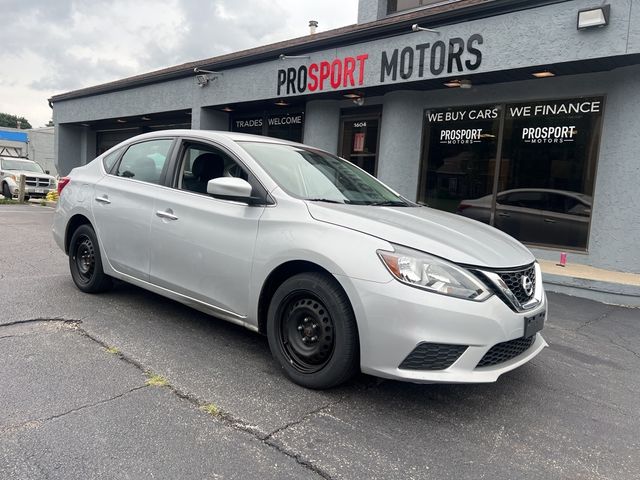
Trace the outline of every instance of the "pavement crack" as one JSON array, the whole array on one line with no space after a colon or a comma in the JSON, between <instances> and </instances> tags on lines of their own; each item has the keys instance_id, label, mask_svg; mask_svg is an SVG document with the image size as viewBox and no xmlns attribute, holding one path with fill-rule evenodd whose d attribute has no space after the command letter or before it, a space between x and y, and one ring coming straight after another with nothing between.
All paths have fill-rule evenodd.
<instances>
[{"instance_id":1,"label":"pavement crack","mask_svg":"<svg viewBox=\"0 0 640 480\"><path fill-rule=\"evenodd\" d=\"M291 421L269 433L264 439L264 441L267 441L277 434L291 427L302 423L311 417L320 413L344 401L345 395L337 399L322 406L306 413L298 419Z\"/></svg>"},{"instance_id":2,"label":"pavement crack","mask_svg":"<svg viewBox=\"0 0 640 480\"><path fill-rule=\"evenodd\" d=\"M250 435L265 445L290 458L306 469L322 478L331 480L331 476L322 469L302 457L302 455L291 451L273 441L273 435L304 421L308 418L325 410L343 401L346 396L342 396L337 399L307 413L300 418L285 425L269 433L262 431L257 427L249 424L229 413L222 411L213 418L233 429ZM207 404L197 397L176 387L169 381L165 386L153 388L166 388L177 397L188 402L197 408L203 407ZM65 326L72 329L106 349L110 347L108 343L91 334L81 327L81 321L57 319L59 321L64 321ZM42 422L58 418L71 413L115 400L134 391L148 386L144 385L132 389L117 396L89 405L82 406L63 413L46 418ZM134 366L147 375L150 371L142 363L119 351L116 356L123 361Z\"/></svg>"},{"instance_id":3,"label":"pavement crack","mask_svg":"<svg viewBox=\"0 0 640 480\"><path fill-rule=\"evenodd\" d=\"M329 473L320 468L309 461L304 459L301 454L295 453L287 449L271 440L264 440L263 443L273 448L278 452L291 458L297 462L300 465L311 471L322 478L329 480L333 479L332 478Z\"/></svg>"},{"instance_id":4,"label":"pavement crack","mask_svg":"<svg viewBox=\"0 0 640 480\"><path fill-rule=\"evenodd\" d=\"M615 308L612 308L607 311L603 313L599 316L597 318L586 321L575 329L575 332L579 332L583 329L594 324L599 322L603 320L616 310Z\"/></svg>"},{"instance_id":5,"label":"pavement crack","mask_svg":"<svg viewBox=\"0 0 640 480\"><path fill-rule=\"evenodd\" d=\"M10 322L0 324L0 328L2 328L24 324L52 322L61 322L65 324L76 324L81 323L81 321L75 320L66 320L61 317L54 317L50 318L36 318L32 319L18 320Z\"/></svg>"},{"instance_id":6,"label":"pavement crack","mask_svg":"<svg viewBox=\"0 0 640 480\"><path fill-rule=\"evenodd\" d=\"M105 404L121 398L129 394L147 387L146 385L140 385L114 396L91 403L79 406L66 411L43 418L31 420L15 425L11 425L7 427L0 428L0 434L28 428L35 428L49 421L57 419L68 415L74 413Z\"/></svg>"}]
</instances>

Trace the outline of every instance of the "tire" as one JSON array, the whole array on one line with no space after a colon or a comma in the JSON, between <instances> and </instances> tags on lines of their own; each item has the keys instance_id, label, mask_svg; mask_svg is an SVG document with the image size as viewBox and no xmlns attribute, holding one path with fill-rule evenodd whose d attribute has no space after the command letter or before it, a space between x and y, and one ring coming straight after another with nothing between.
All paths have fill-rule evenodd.
<instances>
[{"instance_id":1,"label":"tire","mask_svg":"<svg viewBox=\"0 0 640 480\"><path fill-rule=\"evenodd\" d=\"M2 184L2 193L5 198L10 200L13 198L8 185L6 182Z\"/></svg>"},{"instance_id":2,"label":"tire","mask_svg":"<svg viewBox=\"0 0 640 480\"><path fill-rule=\"evenodd\" d=\"M99 245L94 230L90 225L84 224L77 228L73 234L69 246L69 265L72 278L76 286L82 291L86 293L96 293L103 292L111 288L112 284L112 279L104 273L99 249Z\"/></svg>"},{"instance_id":3,"label":"tire","mask_svg":"<svg viewBox=\"0 0 640 480\"><path fill-rule=\"evenodd\" d=\"M269 307L267 319L267 336L272 354L283 370L286 376L299 385L313 389L327 389L344 383L359 371L359 338L354 314L346 294L333 278L327 274L311 272L296 275L286 280L275 292Z\"/></svg>"}]
</instances>

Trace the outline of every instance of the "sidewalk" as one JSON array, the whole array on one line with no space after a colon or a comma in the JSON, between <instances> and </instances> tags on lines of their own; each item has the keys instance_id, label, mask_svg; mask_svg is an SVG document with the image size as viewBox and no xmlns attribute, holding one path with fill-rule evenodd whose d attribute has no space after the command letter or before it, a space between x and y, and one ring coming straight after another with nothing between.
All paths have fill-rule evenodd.
<instances>
[{"instance_id":1,"label":"sidewalk","mask_svg":"<svg viewBox=\"0 0 640 480\"><path fill-rule=\"evenodd\" d=\"M564 268L553 261L538 259L542 270L546 289L550 291L588 298L605 303L625 306L640 307L640 274L628 273L602 269L575 263L567 263Z\"/></svg>"}]
</instances>

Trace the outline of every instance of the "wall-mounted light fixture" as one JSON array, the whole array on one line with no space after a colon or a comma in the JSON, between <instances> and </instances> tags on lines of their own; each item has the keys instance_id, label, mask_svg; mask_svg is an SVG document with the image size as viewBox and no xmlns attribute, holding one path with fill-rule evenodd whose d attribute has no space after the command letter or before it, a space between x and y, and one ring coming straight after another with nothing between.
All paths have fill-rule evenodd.
<instances>
[{"instance_id":1,"label":"wall-mounted light fixture","mask_svg":"<svg viewBox=\"0 0 640 480\"><path fill-rule=\"evenodd\" d=\"M360 98L364 96L362 93L355 92L351 92L343 95L345 98L353 100L356 99Z\"/></svg>"},{"instance_id":2,"label":"wall-mounted light fixture","mask_svg":"<svg viewBox=\"0 0 640 480\"><path fill-rule=\"evenodd\" d=\"M207 85L211 80L223 75L223 72L211 71L198 68L200 67L195 67L194 70L196 82L199 87L203 87Z\"/></svg>"},{"instance_id":3,"label":"wall-mounted light fixture","mask_svg":"<svg viewBox=\"0 0 640 480\"><path fill-rule=\"evenodd\" d=\"M278 58L281 60L301 59L310 59L310 56L308 55L290 55L280 54Z\"/></svg>"},{"instance_id":4,"label":"wall-mounted light fixture","mask_svg":"<svg viewBox=\"0 0 640 480\"><path fill-rule=\"evenodd\" d=\"M607 26L609 22L611 8L609 4L608 4L588 9L583 9L578 12L577 25L577 30L582 30Z\"/></svg>"},{"instance_id":5,"label":"wall-mounted light fixture","mask_svg":"<svg viewBox=\"0 0 640 480\"><path fill-rule=\"evenodd\" d=\"M440 32L436 30L423 27L422 27L417 24L413 24L411 28L412 31L415 32L426 31L424 32L434 33L439 35L441 33Z\"/></svg>"},{"instance_id":6,"label":"wall-mounted light fixture","mask_svg":"<svg viewBox=\"0 0 640 480\"><path fill-rule=\"evenodd\" d=\"M473 85L471 81L466 79L460 80L457 79L455 80L448 81L444 83L445 86L451 88L457 88L468 89L472 88Z\"/></svg>"},{"instance_id":7,"label":"wall-mounted light fixture","mask_svg":"<svg viewBox=\"0 0 640 480\"><path fill-rule=\"evenodd\" d=\"M150 121L151 119L151 118L147 116L143 116L142 115L141 120L146 121Z\"/></svg>"},{"instance_id":8,"label":"wall-mounted light fixture","mask_svg":"<svg viewBox=\"0 0 640 480\"><path fill-rule=\"evenodd\" d=\"M360 107L364 105L365 103L365 98L363 97L359 97L352 100L354 104Z\"/></svg>"},{"instance_id":9,"label":"wall-mounted light fixture","mask_svg":"<svg viewBox=\"0 0 640 480\"><path fill-rule=\"evenodd\" d=\"M235 110L229 106L226 106L221 109L221 110L225 112L232 112Z\"/></svg>"},{"instance_id":10,"label":"wall-mounted light fixture","mask_svg":"<svg viewBox=\"0 0 640 480\"><path fill-rule=\"evenodd\" d=\"M556 76L556 74L550 71L542 71L538 72L532 73L532 77L533 76L537 78L548 78Z\"/></svg>"},{"instance_id":11,"label":"wall-mounted light fixture","mask_svg":"<svg viewBox=\"0 0 640 480\"><path fill-rule=\"evenodd\" d=\"M289 103L283 99L279 99L278 101L274 102L275 105L280 106L289 106Z\"/></svg>"}]
</instances>

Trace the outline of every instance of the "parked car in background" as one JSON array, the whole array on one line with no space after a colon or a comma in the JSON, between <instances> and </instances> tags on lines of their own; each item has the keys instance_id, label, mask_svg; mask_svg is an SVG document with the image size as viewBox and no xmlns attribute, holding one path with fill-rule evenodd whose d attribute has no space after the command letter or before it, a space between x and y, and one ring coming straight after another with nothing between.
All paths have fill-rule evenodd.
<instances>
[{"instance_id":1,"label":"parked car in background","mask_svg":"<svg viewBox=\"0 0 640 480\"><path fill-rule=\"evenodd\" d=\"M25 158L5 157L0 157L0 190L5 198L11 198L18 195L19 181L19 175L25 175L25 198L43 198L51 191L55 191L57 187L56 178L43 170L41 166L35 162Z\"/></svg>"},{"instance_id":2,"label":"parked car in background","mask_svg":"<svg viewBox=\"0 0 640 480\"><path fill-rule=\"evenodd\" d=\"M563 245L578 248L586 248L592 203L592 197L576 192L552 189L522 189L505 190L497 194L494 226L524 242L535 244ZM461 201L457 209L457 214L489 224L492 205L492 194L477 199Z\"/></svg>"},{"instance_id":3,"label":"parked car in background","mask_svg":"<svg viewBox=\"0 0 640 480\"><path fill-rule=\"evenodd\" d=\"M71 276L79 289L90 294L108 289L115 277L266 335L274 357L288 377L307 388L328 388L342 383L359 370L369 374L414 382L492 382L504 373L528 362L547 345L540 334L548 307L539 266L527 248L504 233L469 219L414 204L348 161L304 145L258 136L225 132L174 130L144 134L123 142L60 181L60 196L53 224L53 237L68 255Z\"/></svg>"}]
</instances>

